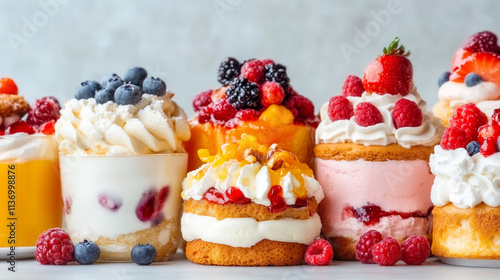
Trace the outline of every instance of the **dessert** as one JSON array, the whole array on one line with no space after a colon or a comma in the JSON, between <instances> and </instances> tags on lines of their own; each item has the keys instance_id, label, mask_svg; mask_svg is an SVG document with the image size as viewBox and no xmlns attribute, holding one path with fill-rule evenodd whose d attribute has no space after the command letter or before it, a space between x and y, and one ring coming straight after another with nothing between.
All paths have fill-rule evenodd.
<instances>
[{"instance_id":1,"label":"dessert","mask_svg":"<svg viewBox=\"0 0 500 280\"><path fill-rule=\"evenodd\" d=\"M438 95L439 99L438 103L433 107L434 114L441 119L444 125L448 126L448 120L452 116L455 109L467 103L474 103L480 109L485 112L488 117L492 115L494 109L500 107L500 48L497 44L497 36L489 30L473 34L455 54L452 63L451 72L446 72L441 75L438 81L439 89Z\"/></svg>"},{"instance_id":2,"label":"dessert","mask_svg":"<svg viewBox=\"0 0 500 280\"><path fill-rule=\"evenodd\" d=\"M7 224L0 229L0 247L31 247L35 245L39 234L49 228L61 226L62 212L62 202L60 196L60 180L57 150L57 144L54 137L54 124L59 116L59 103L54 97L44 97L33 102L30 108L24 97L18 94L17 86L11 78L0 78L0 170L5 176L0 188L5 191L5 195L0 197L0 208L5 209L0 216Z\"/></svg>"},{"instance_id":3,"label":"dessert","mask_svg":"<svg viewBox=\"0 0 500 280\"><path fill-rule=\"evenodd\" d=\"M196 96L192 104L197 116L189 121L193 136L186 144L186 149L190 156L188 170L195 170L203 164L196 154L199 149L208 149L211 154L215 154L222 144L236 141L244 133L256 136L259 142L268 146L274 143L278 143L280 147L295 154L300 161L312 165L314 138L314 131L317 124L317 119L314 113L314 106L310 100L298 94L291 86L286 71L286 67L270 60L251 59L240 64L236 59L229 57L222 62L219 68L218 80L223 86L218 89L205 91Z\"/></svg>"},{"instance_id":4,"label":"dessert","mask_svg":"<svg viewBox=\"0 0 500 280\"><path fill-rule=\"evenodd\" d=\"M61 113L61 117L56 124L56 138L59 144L64 212L66 228L74 242L92 241L100 247L100 261L131 261L131 249L138 244L151 244L157 251L156 261L168 259L176 251L180 237L180 227L181 183L186 174L187 156L182 143L190 138L190 131L184 111L172 100L173 94L159 78L148 77L145 69L136 67L131 69L121 78L115 74L104 77L102 85L95 81L85 81L75 91L76 98L66 101Z\"/></svg>"},{"instance_id":5,"label":"dessert","mask_svg":"<svg viewBox=\"0 0 500 280\"><path fill-rule=\"evenodd\" d=\"M370 63L365 70L363 80L353 75L347 77L341 95L332 97L321 109L321 121L316 132L316 145L314 149L316 157L316 176L322 187L326 197L320 205L320 214L323 224L322 235L332 242L335 258L346 260L355 260L355 246L362 234L370 230L377 230L385 237L390 236L400 241L411 235L422 235L430 237L432 204L430 200L430 190L434 176L429 172L428 160L434 145L438 144L443 128L439 120L426 110L426 102L422 100L413 84L413 69L403 46L399 46L397 38L382 55Z\"/></svg>"},{"instance_id":6,"label":"dessert","mask_svg":"<svg viewBox=\"0 0 500 280\"><path fill-rule=\"evenodd\" d=\"M500 154L498 148L498 137L500 133L500 110L496 109L488 122L486 116L473 104L467 104L458 108L450 120L450 127L445 132L440 144L435 149L430 158L430 165L432 173L436 176L432 187L431 198L434 205L433 214L434 215L432 253L439 257L475 259L500 259L500 248L497 243L500 238L500 196L498 190L498 181L500 166Z\"/></svg>"},{"instance_id":7,"label":"dessert","mask_svg":"<svg viewBox=\"0 0 500 280\"><path fill-rule=\"evenodd\" d=\"M199 151L200 158L207 163L196 170L189 172L183 183L182 197L184 201L183 213L181 222L182 235L187 242L186 249L186 257L194 263L216 265L241 266L297 265L303 262L308 245L314 242L320 232L321 224L316 205L324 198L320 184L315 179L312 170L304 163L300 163L296 156L279 148L274 144L268 147L257 143L255 136L243 134L241 140L221 146L217 155L213 156L205 149Z\"/></svg>"}]
</instances>

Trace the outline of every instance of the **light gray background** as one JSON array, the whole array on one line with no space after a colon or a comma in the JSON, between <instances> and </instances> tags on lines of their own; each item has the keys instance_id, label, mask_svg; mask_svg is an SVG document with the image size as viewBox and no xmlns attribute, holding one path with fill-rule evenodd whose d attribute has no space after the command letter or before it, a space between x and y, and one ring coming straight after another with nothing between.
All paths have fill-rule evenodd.
<instances>
[{"instance_id":1,"label":"light gray background","mask_svg":"<svg viewBox=\"0 0 500 280\"><path fill-rule=\"evenodd\" d=\"M198 92L219 86L216 79L218 65L224 57L233 56L241 60L249 58L271 58L286 65L292 84L297 91L313 100L318 111L320 105L339 92L346 75L353 74L361 76L367 63L381 53L383 48L397 35L412 54L414 80L422 96L432 105L437 101L437 78L443 71L448 70L454 51L473 33L484 30L500 31L500 1L430 1L393 0L397 12L389 12L390 1L350 1L346 0L328 1L262 0L258 1L240 0L207 0L185 1L135 0L42 0L38 1L0 0L0 75L14 78L23 94L30 100L46 95L53 95L62 100L71 98L79 82L89 79L100 80L104 74L115 72L121 75L130 66L143 66L151 73L166 80L168 87L176 93L175 100L192 116L191 100ZM357 52L347 56L341 49L342 45L355 47ZM363 42L359 30L369 33Z\"/></svg>"}]
</instances>

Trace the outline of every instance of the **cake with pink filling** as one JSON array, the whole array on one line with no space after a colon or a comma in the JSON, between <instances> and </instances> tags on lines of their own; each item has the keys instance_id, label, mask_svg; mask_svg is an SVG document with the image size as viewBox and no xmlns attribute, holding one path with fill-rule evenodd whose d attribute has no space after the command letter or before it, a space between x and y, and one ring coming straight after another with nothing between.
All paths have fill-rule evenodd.
<instances>
[{"instance_id":1,"label":"cake with pink filling","mask_svg":"<svg viewBox=\"0 0 500 280\"><path fill-rule=\"evenodd\" d=\"M443 128L439 120L426 110L426 102L421 98L413 84L413 70L403 46L399 46L397 38L382 55L370 63L365 70L363 79L352 75L347 77L342 90L342 95L335 96L321 108L321 122L316 131L316 176L323 188L325 197L320 206L320 214L323 226L322 233L332 244L337 259L355 260L355 245L363 233L373 229L400 241L412 235L424 235L430 240L432 203L430 199L430 192L434 177L429 170L428 160L435 144L439 143Z\"/></svg>"}]
</instances>

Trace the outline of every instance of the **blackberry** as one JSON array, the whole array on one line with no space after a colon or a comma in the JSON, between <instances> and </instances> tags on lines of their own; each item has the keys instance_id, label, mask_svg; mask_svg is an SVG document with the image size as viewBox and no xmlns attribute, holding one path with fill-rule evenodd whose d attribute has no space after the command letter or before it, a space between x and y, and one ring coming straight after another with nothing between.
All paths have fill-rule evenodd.
<instances>
[{"instance_id":1,"label":"blackberry","mask_svg":"<svg viewBox=\"0 0 500 280\"><path fill-rule=\"evenodd\" d=\"M218 82L222 84L222 85L226 85L230 83L232 79L238 76L239 76L240 72L241 65L235 58L229 57L224 60L221 63L219 67L218 74Z\"/></svg>"},{"instance_id":2,"label":"blackberry","mask_svg":"<svg viewBox=\"0 0 500 280\"><path fill-rule=\"evenodd\" d=\"M232 80L229 87L226 91L226 99L235 109L240 110L248 108L258 110L261 108L260 99L260 93L258 85L256 83L250 82L245 78L237 78Z\"/></svg>"},{"instance_id":3,"label":"blackberry","mask_svg":"<svg viewBox=\"0 0 500 280\"><path fill-rule=\"evenodd\" d=\"M266 70L265 75L265 80L279 83L283 88L286 92L289 86L289 78L287 75L285 66L281 64L267 64L265 67Z\"/></svg>"}]
</instances>

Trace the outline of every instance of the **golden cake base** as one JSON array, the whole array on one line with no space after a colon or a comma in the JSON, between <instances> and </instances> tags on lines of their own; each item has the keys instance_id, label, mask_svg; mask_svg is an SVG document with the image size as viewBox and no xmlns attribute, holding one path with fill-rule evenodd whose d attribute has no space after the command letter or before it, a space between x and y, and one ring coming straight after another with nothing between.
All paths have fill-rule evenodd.
<instances>
[{"instance_id":1,"label":"golden cake base","mask_svg":"<svg viewBox=\"0 0 500 280\"><path fill-rule=\"evenodd\" d=\"M453 111L449 106L445 104L441 101L437 101L439 102L434 105L432 110L434 115L438 118L440 118L442 123L445 127L449 127L449 120L452 116L454 112Z\"/></svg>"},{"instance_id":2,"label":"golden cake base","mask_svg":"<svg viewBox=\"0 0 500 280\"><path fill-rule=\"evenodd\" d=\"M339 161L342 160L353 161L361 159L368 161L376 161L399 160L405 161L412 160L421 160L428 161L430 156L434 150L434 146L414 146L409 148L405 148L397 144L392 144L385 146L376 146L378 145L367 146L351 143L322 143L314 146L314 153L316 157L326 160L335 160Z\"/></svg>"}]
</instances>

